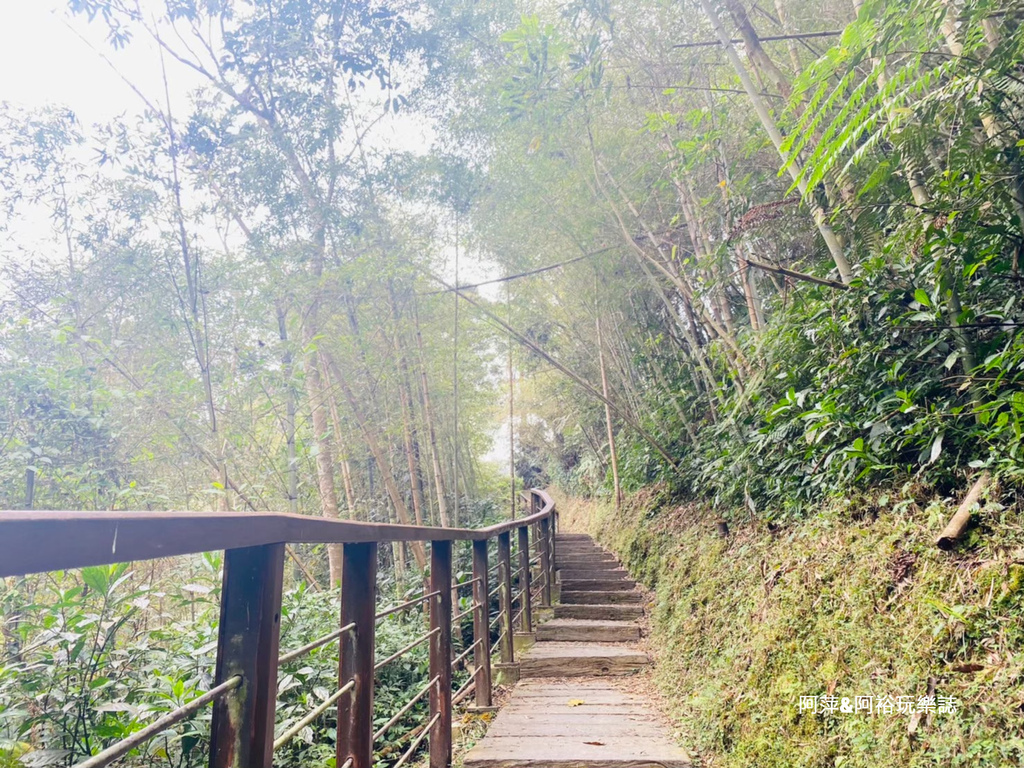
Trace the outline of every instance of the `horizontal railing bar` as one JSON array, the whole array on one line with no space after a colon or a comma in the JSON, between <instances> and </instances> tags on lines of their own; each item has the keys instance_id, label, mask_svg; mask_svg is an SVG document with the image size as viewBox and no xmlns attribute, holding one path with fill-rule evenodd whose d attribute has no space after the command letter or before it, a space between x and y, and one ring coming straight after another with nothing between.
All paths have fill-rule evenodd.
<instances>
[{"instance_id":1,"label":"horizontal railing bar","mask_svg":"<svg viewBox=\"0 0 1024 768\"><path fill-rule=\"evenodd\" d=\"M438 712L424 727L422 731L415 739L407 750L392 768L400 768L414 753L420 744L430 731L430 730L440 717L442 713Z\"/></svg>"},{"instance_id":2,"label":"horizontal railing bar","mask_svg":"<svg viewBox=\"0 0 1024 768\"><path fill-rule=\"evenodd\" d=\"M474 650L477 646L481 644L482 640L478 639L471 644L458 656L454 659L451 665L453 669Z\"/></svg>"},{"instance_id":3,"label":"horizontal railing bar","mask_svg":"<svg viewBox=\"0 0 1024 768\"><path fill-rule=\"evenodd\" d=\"M476 686L476 680L473 676L467 685L453 696L452 701L453 706L459 703L471 693L473 692Z\"/></svg>"},{"instance_id":4,"label":"horizontal railing bar","mask_svg":"<svg viewBox=\"0 0 1024 768\"><path fill-rule=\"evenodd\" d=\"M387 609L375 615L375 620L379 620L389 615L416 605L436 596L440 595L440 591L434 591L420 597Z\"/></svg>"},{"instance_id":5,"label":"horizontal railing bar","mask_svg":"<svg viewBox=\"0 0 1024 768\"><path fill-rule=\"evenodd\" d=\"M350 680L336 692L306 715L274 741L273 748L275 750L286 744L304 728L321 715L344 694L353 688L355 684L355 680Z\"/></svg>"},{"instance_id":6,"label":"horizontal railing bar","mask_svg":"<svg viewBox=\"0 0 1024 768\"><path fill-rule=\"evenodd\" d=\"M141 512L6 510L0 512L0 577L257 546L281 543L353 543L448 540L484 540L549 516L555 504L548 498L544 508L534 515L480 529L446 528L332 520L300 515L265 512Z\"/></svg>"},{"instance_id":7,"label":"horizontal railing bar","mask_svg":"<svg viewBox=\"0 0 1024 768\"><path fill-rule=\"evenodd\" d=\"M435 634L441 632L440 628L435 628L429 632L397 651L389 657L374 665L374 672L378 671L382 667L398 658L410 650L426 641Z\"/></svg>"},{"instance_id":8,"label":"horizontal railing bar","mask_svg":"<svg viewBox=\"0 0 1024 768\"><path fill-rule=\"evenodd\" d=\"M475 682L475 673L453 694L452 703L455 704L458 700L462 700L459 697L467 691Z\"/></svg>"},{"instance_id":9,"label":"horizontal railing bar","mask_svg":"<svg viewBox=\"0 0 1024 768\"><path fill-rule=\"evenodd\" d=\"M372 737L374 741L378 740L385 733L399 721L401 717L407 713L420 699L429 692L431 688L439 682L439 676L435 676L404 706L384 725L378 731L374 733Z\"/></svg>"},{"instance_id":10,"label":"horizontal railing bar","mask_svg":"<svg viewBox=\"0 0 1024 768\"><path fill-rule=\"evenodd\" d=\"M277 662L279 666L302 656L318 647L322 646L340 637L346 632L355 629L356 623L350 623L337 630L302 647L289 652L280 656Z\"/></svg>"},{"instance_id":11,"label":"horizontal railing bar","mask_svg":"<svg viewBox=\"0 0 1024 768\"><path fill-rule=\"evenodd\" d=\"M202 695L156 720L148 726L80 763L76 764L73 768L101 768L126 754L137 746L145 742L162 731L180 722L209 703L240 686L244 679L237 675L211 689Z\"/></svg>"},{"instance_id":12,"label":"horizontal railing bar","mask_svg":"<svg viewBox=\"0 0 1024 768\"><path fill-rule=\"evenodd\" d=\"M453 584L453 589L457 589L465 586L469 586L481 580L482 577L478 576L465 581L458 582Z\"/></svg>"},{"instance_id":13,"label":"horizontal railing bar","mask_svg":"<svg viewBox=\"0 0 1024 768\"><path fill-rule=\"evenodd\" d=\"M452 621L453 623L473 613L479 607L479 604L475 604L468 609L457 614L452 617Z\"/></svg>"}]
</instances>

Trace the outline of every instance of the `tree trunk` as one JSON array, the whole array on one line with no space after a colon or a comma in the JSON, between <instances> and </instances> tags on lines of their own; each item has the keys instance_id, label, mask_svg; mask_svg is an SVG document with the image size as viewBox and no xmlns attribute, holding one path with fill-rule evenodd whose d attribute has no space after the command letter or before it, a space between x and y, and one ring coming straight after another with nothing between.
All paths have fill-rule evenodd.
<instances>
[{"instance_id":1,"label":"tree trunk","mask_svg":"<svg viewBox=\"0 0 1024 768\"><path fill-rule=\"evenodd\" d=\"M324 357L335 383L343 394L361 430L364 440L378 467L386 490L390 498L396 515L401 524L408 525L412 523L408 509L396 483L390 462L373 427L364 414L348 382L342 375L329 353L325 351ZM411 548L418 565L422 571L426 566L425 550L421 542L413 542Z\"/></svg>"},{"instance_id":2,"label":"tree trunk","mask_svg":"<svg viewBox=\"0 0 1024 768\"><path fill-rule=\"evenodd\" d=\"M761 46L760 40L741 0L725 0L725 4L739 31L747 56L755 70L760 72L774 85L781 95L788 98L791 92L791 88L788 79L774 63Z\"/></svg>"},{"instance_id":3,"label":"tree trunk","mask_svg":"<svg viewBox=\"0 0 1024 768\"><path fill-rule=\"evenodd\" d=\"M293 514L298 514L298 465L296 451L295 426L296 410L295 392L292 385L293 369L292 353L288 346L288 341L286 309L279 303L276 308L279 336L282 346L282 369L285 382L286 396L286 411L283 425L285 434L287 459L287 479L288 511Z\"/></svg>"},{"instance_id":4,"label":"tree trunk","mask_svg":"<svg viewBox=\"0 0 1024 768\"><path fill-rule=\"evenodd\" d=\"M394 293L393 285L389 282L389 291L395 323L396 346L398 350L399 376L398 388L402 415L404 445L412 492L412 499L415 518L418 525L424 525L423 504L423 494L419 462L419 452L415 426L415 416L408 376L407 350L401 325L402 317Z\"/></svg>"},{"instance_id":5,"label":"tree trunk","mask_svg":"<svg viewBox=\"0 0 1024 768\"><path fill-rule=\"evenodd\" d=\"M435 425L426 372L424 349L417 306L414 302L414 323L419 355L420 387L424 417L426 423L437 502L440 521L442 527L451 527L447 509L445 484L437 441Z\"/></svg>"},{"instance_id":6,"label":"tree trunk","mask_svg":"<svg viewBox=\"0 0 1024 768\"><path fill-rule=\"evenodd\" d=\"M622 497L619 475L617 454L611 410L608 403L609 393L603 349L603 340L601 327L600 316L598 316L596 322L598 351L602 390L605 400L605 416L607 435L609 444L610 460L613 477L615 507L617 511L621 509Z\"/></svg>"},{"instance_id":7,"label":"tree trunk","mask_svg":"<svg viewBox=\"0 0 1024 768\"><path fill-rule=\"evenodd\" d=\"M741 82L761 123L782 159L786 163L790 176L796 181L801 194L811 209L812 215L819 231L830 253L843 283L848 285L853 279L852 269L844 253L841 242L829 223L827 214L809 193L806 182L803 178L802 166L798 158L793 158L791 163L789 156L782 148L784 139L759 92L755 88L725 30L711 0L700 0L701 5L713 27L721 45Z\"/></svg>"},{"instance_id":8,"label":"tree trunk","mask_svg":"<svg viewBox=\"0 0 1024 768\"><path fill-rule=\"evenodd\" d=\"M340 518L333 468L333 453L331 439L331 430L324 405L322 383L317 352L315 348L316 328L318 317L318 298L314 298L313 303L308 312L303 329L304 346L308 349L305 362L305 385L309 403L314 441L317 447L316 464L322 516L331 519ZM342 560L342 545L338 544L327 544L330 580L332 584L340 584Z\"/></svg>"}]
</instances>

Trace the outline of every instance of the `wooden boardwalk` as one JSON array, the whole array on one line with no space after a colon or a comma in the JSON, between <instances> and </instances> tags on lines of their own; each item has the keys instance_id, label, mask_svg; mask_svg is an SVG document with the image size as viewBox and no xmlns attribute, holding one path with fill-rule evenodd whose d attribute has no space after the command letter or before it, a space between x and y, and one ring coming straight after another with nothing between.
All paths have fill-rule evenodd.
<instances>
[{"instance_id":1,"label":"wooden boardwalk","mask_svg":"<svg viewBox=\"0 0 1024 768\"><path fill-rule=\"evenodd\" d=\"M537 627L537 643L519 658L520 682L515 686L509 703L500 711L485 737L464 757L464 768L688 768L691 764L685 752L674 743L668 730L641 695L629 691L622 676L633 674L649 664L649 658L637 645L640 637L641 595L615 558L597 546L587 535L565 534L556 536L556 563L560 579L560 602L554 606L554 619Z\"/></svg>"}]
</instances>

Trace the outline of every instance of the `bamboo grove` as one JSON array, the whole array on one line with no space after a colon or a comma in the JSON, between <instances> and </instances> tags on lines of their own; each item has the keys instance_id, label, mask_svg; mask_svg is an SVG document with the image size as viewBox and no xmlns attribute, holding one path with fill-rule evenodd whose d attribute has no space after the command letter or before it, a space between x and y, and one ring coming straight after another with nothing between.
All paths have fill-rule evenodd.
<instances>
[{"instance_id":1,"label":"bamboo grove","mask_svg":"<svg viewBox=\"0 0 1024 768\"><path fill-rule=\"evenodd\" d=\"M541 364L534 378L534 405L555 430L528 429L524 444L555 477L577 489L640 487L658 478L732 513L777 517L809 511L816 500L866 482L909 483L944 494L980 468L992 468L1016 488L1021 466L1022 363L1019 253L1024 219L1021 167L1021 9L1011 2L702 2L696 3L575 3L529 12L490 49L503 62L486 86L469 88L456 124L467 146L486 136L494 150L486 165L491 187L478 203L478 227L514 273L558 262L566 265L514 289L529 308L529 334L588 382L610 388L611 410Z\"/></svg>"},{"instance_id":2,"label":"bamboo grove","mask_svg":"<svg viewBox=\"0 0 1024 768\"><path fill-rule=\"evenodd\" d=\"M479 517L510 488L497 470L481 463L499 423L512 420L520 483L553 479L574 490L617 494L661 478L724 506L776 517L861 481L921 480L942 490L961 484L968 469L986 467L1011 480L1019 477L1021 440L1020 252L1022 220L1020 9L1011 3L967 0L622 3L582 0L558 5L302 2L136 4L127 0L72 0L72 20L105 30L112 67L120 49L145 43L158 53L164 88L135 90L134 116L92 127L59 106L36 112L5 105L2 180L10 233L28 210L45 213L52 236L43 249L20 245L4 259L2 476L9 507L274 509L339 517L448 525ZM450 262L459 255L496 271L504 282L497 298L454 284ZM429 126L430 147L393 147L378 126L392 120ZM175 77L196 83L187 100L170 98ZM423 564L415 547L394 558ZM517 387L510 418L508 379Z\"/></svg>"}]
</instances>

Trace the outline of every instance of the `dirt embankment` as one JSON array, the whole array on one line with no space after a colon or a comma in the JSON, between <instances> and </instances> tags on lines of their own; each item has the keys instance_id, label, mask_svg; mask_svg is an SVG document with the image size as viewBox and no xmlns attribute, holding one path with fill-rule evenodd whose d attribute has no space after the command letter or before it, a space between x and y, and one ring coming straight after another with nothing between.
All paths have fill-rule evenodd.
<instances>
[{"instance_id":1,"label":"dirt embankment","mask_svg":"<svg viewBox=\"0 0 1024 768\"><path fill-rule=\"evenodd\" d=\"M633 575L650 589L650 645L659 658L654 679L688 748L695 749L704 765L752 768L801 767L1011 766L1024 764L1024 515L989 504L977 514L977 524L953 553L937 550L934 537L956 507L957 499L923 502L885 491L829 506L812 518L795 523L731 522L724 538L718 516L702 505L678 504L657 488L632 497L619 515L605 503L559 498L563 529L585 530L618 554Z\"/></svg>"}]
</instances>

